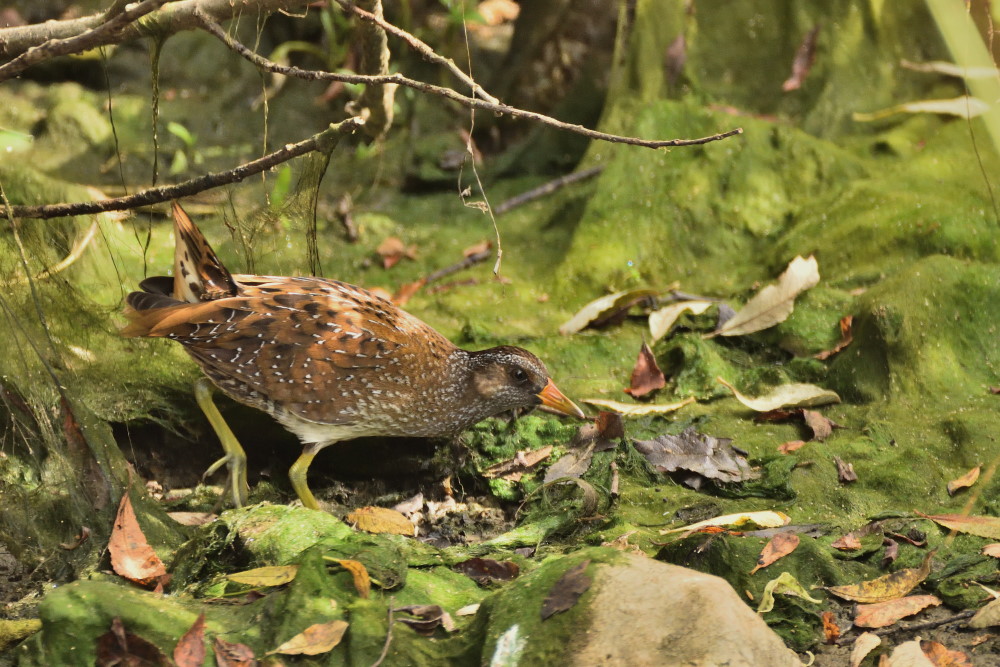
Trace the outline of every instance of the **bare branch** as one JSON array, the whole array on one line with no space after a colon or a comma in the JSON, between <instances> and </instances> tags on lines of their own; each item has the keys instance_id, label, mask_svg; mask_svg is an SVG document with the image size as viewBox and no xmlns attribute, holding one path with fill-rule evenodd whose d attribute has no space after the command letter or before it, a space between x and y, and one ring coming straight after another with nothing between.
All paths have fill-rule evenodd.
<instances>
[{"instance_id":1,"label":"bare branch","mask_svg":"<svg viewBox=\"0 0 1000 667\"><path fill-rule=\"evenodd\" d=\"M486 110L497 114L523 118L582 135L592 139L651 148L675 147L705 144L741 134L743 130L739 128L722 133L695 139L650 140L606 133L561 121L543 114L524 110L501 103L496 103L463 95L452 89L414 80L397 73L389 75L370 75L344 74L315 70L307 70L292 66L285 66L266 59L236 40L208 17L196 11L196 15L201 21L201 27L219 39L235 52L262 69L287 76L307 80L338 81L357 84L378 84L395 83L426 93L440 96L454 101L468 108Z\"/></svg>"},{"instance_id":2,"label":"bare branch","mask_svg":"<svg viewBox=\"0 0 1000 667\"><path fill-rule=\"evenodd\" d=\"M178 184L146 189L132 195L96 201L32 206L19 205L0 208L0 214L21 218L45 219L58 217L90 214L116 210L125 210L159 203L199 193L208 189L237 182L299 156L314 151L328 151L338 142L341 135L351 134L364 123L359 118L350 118L336 124L332 124L325 130L295 144L288 144L281 149L227 171L207 174Z\"/></svg>"}]
</instances>

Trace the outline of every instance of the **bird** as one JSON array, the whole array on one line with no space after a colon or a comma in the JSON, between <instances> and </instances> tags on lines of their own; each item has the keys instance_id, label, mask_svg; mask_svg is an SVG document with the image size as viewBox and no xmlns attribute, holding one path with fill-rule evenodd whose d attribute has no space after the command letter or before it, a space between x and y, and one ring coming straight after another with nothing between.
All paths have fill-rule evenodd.
<instances>
[{"instance_id":1,"label":"bird","mask_svg":"<svg viewBox=\"0 0 1000 667\"><path fill-rule=\"evenodd\" d=\"M124 314L129 323L120 332L127 337L165 338L179 343L205 374L195 385L195 397L223 446L224 455L205 472L206 477L226 464L229 473L228 490L236 507L247 504L246 453L212 401L212 385L236 401L267 412L302 441L303 451L288 471L291 484L303 507L321 509L307 482L307 470L319 451L340 441L366 436L448 438L489 417L538 406L560 415L584 418L584 413L554 385L542 360L523 348L506 345L476 351L462 350L426 323L362 287L327 278L231 274L177 201L172 204L175 239L173 276L149 277L126 297Z\"/></svg>"}]
</instances>

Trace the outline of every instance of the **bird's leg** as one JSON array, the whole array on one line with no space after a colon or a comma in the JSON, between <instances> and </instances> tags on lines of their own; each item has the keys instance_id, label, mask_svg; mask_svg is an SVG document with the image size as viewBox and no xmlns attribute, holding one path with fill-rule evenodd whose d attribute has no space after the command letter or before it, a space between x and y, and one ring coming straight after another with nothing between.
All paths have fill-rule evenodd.
<instances>
[{"instance_id":1,"label":"bird's leg","mask_svg":"<svg viewBox=\"0 0 1000 667\"><path fill-rule=\"evenodd\" d=\"M316 454L326 443L310 443L304 446L302 453L289 470L289 478L293 488L305 508L320 510L319 505L308 486L307 479L307 471Z\"/></svg>"},{"instance_id":2,"label":"bird's leg","mask_svg":"<svg viewBox=\"0 0 1000 667\"><path fill-rule=\"evenodd\" d=\"M212 386L207 378L202 378L195 382L195 394L197 402L214 430L225 452L224 456L210 466L203 475L203 480L214 473L224 464L229 467L228 484L235 506L241 507L247 504L248 492L246 455L242 447L212 400Z\"/></svg>"}]
</instances>

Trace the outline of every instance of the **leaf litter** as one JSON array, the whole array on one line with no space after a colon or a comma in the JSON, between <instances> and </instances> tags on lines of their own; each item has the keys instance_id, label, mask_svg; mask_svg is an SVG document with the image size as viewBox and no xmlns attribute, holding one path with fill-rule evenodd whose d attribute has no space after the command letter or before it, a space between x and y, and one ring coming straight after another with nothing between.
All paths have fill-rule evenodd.
<instances>
[{"instance_id":1,"label":"leaf litter","mask_svg":"<svg viewBox=\"0 0 1000 667\"><path fill-rule=\"evenodd\" d=\"M841 598L860 603L874 603L897 599L904 596L925 580L930 573L931 563L934 551L930 551L927 555L920 567L900 570L873 580L860 582L859 584L825 587L827 591Z\"/></svg>"},{"instance_id":2,"label":"leaf litter","mask_svg":"<svg viewBox=\"0 0 1000 667\"><path fill-rule=\"evenodd\" d=\"M664 434L650 440L633 440L633 446L658 471L678 474L685 485L697 490L708 480L724 483L736 483L756 478L760 475L752 470L744 455L733 449L730 438L720 438L697 432L694 427L689 427L678 435Z\"/></svg>"},{"instance_id":3,"label":"leaf litter","mask_svg":"<svg viewBox=\"0 0 1000 667\"><path fill-rule=\"evenodd\" d=\"M746 303L735 315L706 337L723 336L739 336L757 332L774 326L784 321L793 312L795 298L802 292L815 286L819 281L818 263L813 255L806 258L797 255L778 279L777 284L766 286Z\"/></svg>"},{"instance_id":4,"label":"leaf litter","mask_svg":"<svg viewBox=\"0 0 1000 667\"><path fill-rule=\"evenodd\" d=\"M113 570L122 577L145 587L163 583L168 576L165 566L154 550L149 544L138 522L128 492L122 496L108 545Z\"/></svg>"},{"instance_id":5,"label":"leaf litter","mask_svg":"<svg viewBox=\"0 0 1000 667\"><path fill-rule=\"evenodd\" d=\"M764 413L783 408L814 407L841 402L838 393L810 384L800 383L793 383L777 386L769 394L751 399L740 392L731 384L721 377L716 377L717 381L732 391L736 399L751 410Z\"/></svg>"},{"instance_id":6,"label":"leaf litter","mask_svg":"<svg viewBox=\"0 0 1000 667\"><path fill-rule=\"evenodd\" d=\"M541 610L541 620L546 620L557 613L565 611L573 607L579 599L592 586L592 578L585 572L591 561L587 559L566 571L555 583L544 600Z\"/></svg>"},{"instance_id":7,"label":"leaf litter","mask_svg":"<svg viewBox=\"0 0 1000 667\"><path fill-rule=\"evenodd\" d=\"M643 342L636 362L631 375L630 386L623 391L635 398L644 396L664 387L666 383L665 377L658 365L655 357L649 345Z\"/></svg>"},{"instance_id":8,"label":"leaf litter","mask_svg":"<svg viewBox=\"0 0 1000 667\"><path fill-rule=\"evenodd\" d=\"M301 632L284 642L276 648L266 653L272 655L278 653L288 655L317 655L329 652L340 643L349 625L345 620L335 620L311 625Z\"/></svg>"},{"instance_id":9,"label":"leaf litter","mask_svg":"<svg viewBox=\"0 0 1000 667\"><path fill-rule=\"evenodd\" d=\"M761 614L769 612L773 610L776 594L790 595L802 598L817 605L823 601L810 596L803 585L789 572L783 572L777 577L769 581L765 586L757 612Z\"/></svg>"},{"instance_id":10,"label":"leaf litter","mask_svg":"<svg viewBox=\"0 0 1000 667\"><path fill-rule=\"evenodd\" d=\"M794 533L779 533L774 536L764 547L758 559L756 566L748 573L752 575L758 571L772 564L781 558L793 552L800 545L800 539L798 535Z\"/></svg>"}]
</instances>

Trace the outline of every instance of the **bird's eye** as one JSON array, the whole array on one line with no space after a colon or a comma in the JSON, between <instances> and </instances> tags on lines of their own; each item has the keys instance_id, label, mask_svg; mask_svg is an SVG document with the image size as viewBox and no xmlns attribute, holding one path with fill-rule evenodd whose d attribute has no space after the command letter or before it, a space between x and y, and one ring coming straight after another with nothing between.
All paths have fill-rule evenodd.
<instances>
[{"instance_id":1,"label":"bird's eye","mask_svg":"<svg viewBox=\"0 0 1000 667\"><path fill-rule=\"evenodd\" d=\"M515 368L512 372L513 378L518 382L524 383L528 380L528 376L524 370L520 368Z\"/></svg>"}]
</instances>

